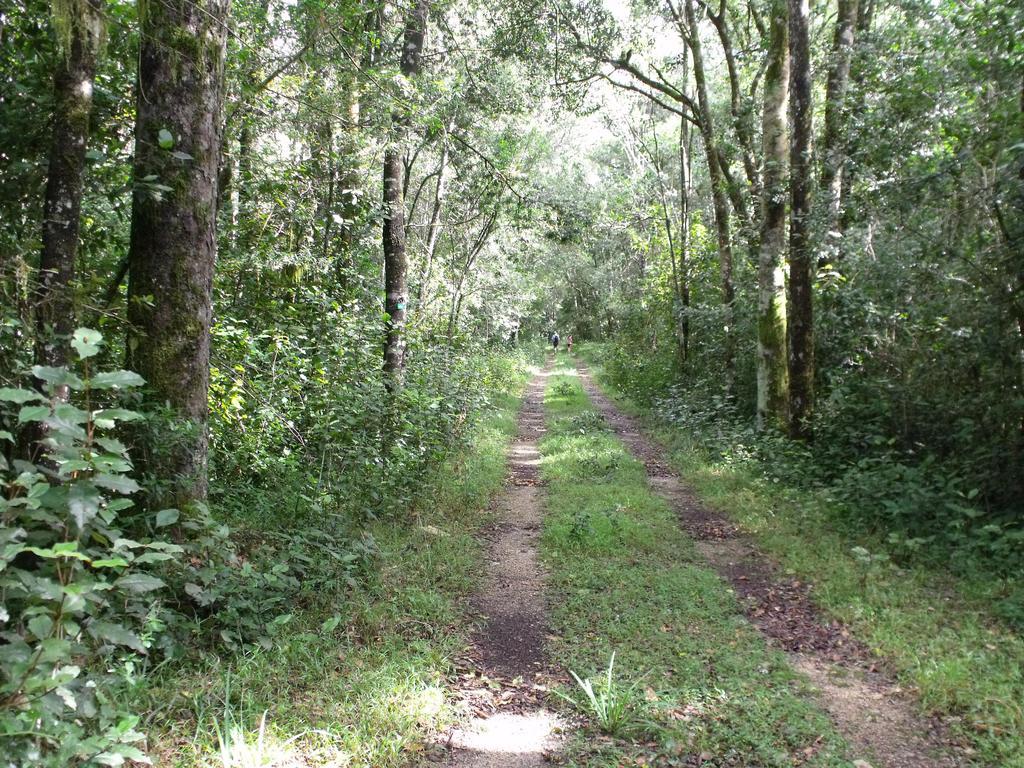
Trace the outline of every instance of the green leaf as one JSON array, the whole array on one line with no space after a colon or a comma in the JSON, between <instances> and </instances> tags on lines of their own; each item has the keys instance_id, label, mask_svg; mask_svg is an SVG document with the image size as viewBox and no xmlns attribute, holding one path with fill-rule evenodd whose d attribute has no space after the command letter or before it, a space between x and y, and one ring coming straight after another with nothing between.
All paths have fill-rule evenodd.
<instances>
[{"instance_id":1,"label":"green leaf","mask_svg":"<svg viewBox=\"0 0 1024 768\"><path fill-rule=\"evenodd\" d=\"M180 514L179 510L175 509L165 509L158 512L156 518L156 527L164 527L172 524L178 521Z\"/></svg>"},{"instance_id":2,"label":"green leaf","mask_svg":"<svg viewBox=\"0 0 1024 768\"><path fill-rule=\"evenodd\" d=\"M82 553L77 551L77 542L70 542L70 548L57 545L52 548L43 548L31 546L24 547L19 551L29 552L41 557L48 559L76 559L84 561L89 561L88 557Z\"/></svg>"},{"instance_id":3,"label":"green leaf","mask_svg":"<svg viewBox=\"0 0 1024 768\"><path fill-rule=\"evenodd\" d=\"M62 367L41 366L37 365L31 368L31 371L34 376L54 386L61 386L65 385L74 390L81 390L84 386L82 380L76 375Z\"/></svg>"},{"instance_id":4,"label":"green leaf","mask_svg":"<svg viewBox=\"0 0 1024 768\"><path fill-rule=\"evenodd\" d=\"M42 402L46 402L46 398L36 391L22 388L12 388L4 387L0 389L0 401L11 402L21 404L32 401Z\"/></svg>"},{"instance_id":5,"label":"green leaf","mask_svg":"<svg viewBox=\"0 0 1024 768\"><path fill-rule=\"evenodd\" d=\"M121 456L127 454L128 449L122 442L114 438L104 437L95 437L95 442L109 452Z\"/></svg>"},{"instance_id":6,"label":"green leaf","mask_svg":"<svg viewBox=\"0 0 1024 768\"><path fill-rule=\"evenodd\" d=\"M102 620L94 620L89 624L88 629L89 634L96 638L112 643L129 647L140 652L145 652L145 648L140 638L134 633L122 625Z\"/></svg>"},{"instance_id":7,"label":"green leaf","mask_svg":"<svg viewBox=\"0 0 1024 768\"><path fill-rule=\"evenodd\" d=\"M75 483L68 492L68 507L80 531L84 529L95 517L99 510L100 496L95 487L88 481L81 481Z\"/></svg>"},{"instance_id":8,"label":"green leaf","mask_svg":"<svg viewBox=\"0 0 1024 768\"><path fill-rule=\"evenodd\" d=\"M97 373L90 381L90 385L95 389L129 388L144 385L145 381L141 376L134 372L126 370L116 370L107 372Z\"/></svg>"},{"instance_id":9,"label":"green leaf","mask_svg":"<svg viewBox=\"0 0 1024 768\"><path fill-rule=\"evenodd\" d=\"M159 562L163 562L169 560L173 560L174 556L168 553L162 552L147 552L135 558L134 563L137 565Z\"/></svg>"},{"instance_id":10,"label":"green leaf","mask_svg":"<svg viewBox=\"0 0 1024 768\"><path fill-rule=\"evenodd\" d=\"M142 573L131 573L122 577L115 582L115 587L137 593L144 593L153 591L161 588L166 585L161 579Z\"/></svg>"},{"instance_id":11,"label":"green leaf","mask_svg":"<svg viewBox=\"0 0 1024 768\"><path fill-rule=\"evenodd\" d=\"M94 412L93 416L98 425L102 421L113 425L115 421L132 421L144 418L141 413L121 408L112 408L110 409L105 409Z\"/></svg>"},{"instance_id":12,"label":"green leaf","mask_svg":"<svg viewBox=\"0 0 1024 768\"><path fill-rule=\"evenodd\" d=\"M41 639L48 637L52 631L53 625L53 619L48 615L39 615L34 617L27 622L28 629L36 638Z\"/></svg>"},{"instance_id":13,"label":"green leaf","mask_svg":"<svg viewBox=\"0 0 1024 768\"><path fill-rule=\"evenodd\" d=\"M71 344L78 353L81 359L85 359L96 355L99 351L103 338L100 332L87 328L79 328L74 331L72 337Z\"/></svg>"},{"instance_id":14,"label":"green leaf","mask_svg":"<svg viewBox=\"0 0 1024 768\"><path fill-rule=\"evenodd\" d=\"M18 422L23 423L37 421L41 421L47 418L50 414L50 406L24 406L19 410Z\"/></svg>"},{"instance_id":15,"label":"green leaf","mask_svg":"<svg viewBox=\"0 0 1024 768\"><path fill-rule=\"evenodd\" d=\"M97 486L123 494L129 494L137 492L141 489L137 482L132 478L122 475L103 473L98 473L92 477L93 483Z\"/></svg>"},{"instance_id":16,"label":"green leaf","mask_svg":"<svg viewBox=\"0 0 1024 768\"><path fill-rule=\"evenodd\" d=\"M94 560L91 564L93 568L107 568L126 567L129 565L128 561L122 558L108 558L110 559Z\"/></svg>"},{"instance_id":17,"label":"green leaf","mask_svg":"<svg viewBox=\"0 0 1024 768\"><path fill-rule=\"evenodd\" d=\"M174 138L170 131L165 128L159 130L158 135L158 143L161 149L170 150L174 145Z\"/></svg>"}]
</instances>

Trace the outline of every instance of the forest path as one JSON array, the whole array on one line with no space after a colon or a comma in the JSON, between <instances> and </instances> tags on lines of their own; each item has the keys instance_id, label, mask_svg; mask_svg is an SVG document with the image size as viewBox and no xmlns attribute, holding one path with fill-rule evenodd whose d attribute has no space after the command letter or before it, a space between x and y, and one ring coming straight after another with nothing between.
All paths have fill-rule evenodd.
<instances>
[{"instance_id":1,"label":"forest path","mask_svg":"<svg viewBox=\"0 0 1024 768\"><path fill-rule=\"evenodd\" d=\"M544 640L547 633L543 572L537 550L543 515L543 490L540 486L538 441L544 431L543 395L550 364L529 383L518 419L518 434L508 450L509 473L505 489L495 503L496 521L485 533L490 545L483 590L473 600L473 606L485 619L473 638L474 644L458 684L462 704L471 716L466 724L450 733L442 759L453 768L538 768L545 764L545 755L557 749L561 724L556 715L544 707L544 699L554 672L545 665Z\"/></svg>"},{"instance_id":2,"label":"forest path","mask_svg":"<svg viewBox=\"0 0 1024 768\"><path fill-rule=\"evenodd\" d=\"M785 653L792 667L804 675L816 690L818 701L850 744L855 767L862 768L953 768L969 764L965 757L954 749L941 722L921 716L890 675L879 669L869 650L850 636L848 630L838 622L825 617L812 601L810 586L780 572L768 558L724 516L704 506L691 489L672 471L664 457L664 449L643 435L636 419L624 413L597 387L586 369L577 369L585 392L620 440L644 466L651 488L672 507L686 533L694 539L699 552L740 598L741 607L748 620L766 636L770 644Z\"/></svg>"}]
</instances>

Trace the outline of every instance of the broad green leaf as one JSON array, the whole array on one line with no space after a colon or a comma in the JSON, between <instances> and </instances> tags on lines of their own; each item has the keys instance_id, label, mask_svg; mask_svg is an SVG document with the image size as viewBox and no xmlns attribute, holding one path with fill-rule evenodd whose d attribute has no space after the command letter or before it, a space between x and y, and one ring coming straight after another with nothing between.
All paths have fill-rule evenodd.
<instances>
[{"instance_id":1,"label":"broad green leaf","mask_svg":"<svg viewBox=\"0 0 1024 768\"><path fill-rule=\"evenodd\" d=\"M46 402L46 398L39 393L29 389L4 387L0 389L0 401L11 402L18 404L34 401L39 402Z\"/></svg>"},{"instance_id":2,"label":"broad green leaf","mask_svg":"<svg viewBox=\"0 0 1024 768\"><path fill-rule=\"evenodd\" d=\"M158 135L158 144L161 149L170 150L174 145L174 138L170 131L165 128L159 130Z\"/></svg>"},{"instance_id":3,"label":"broad green leaf","mask_svg":"<svg viewBox=\"0 0 1024 768\"><path fill-rule=\"evenodd\" d=\"M103 338L99 331L87 328L81 327L74 331L72 337L71 344L78 353L81 359L85 359L96 355L99 351Z\"/></svg>"},{"instance_id":4,"label":"broad green leaf","mask_svg":"<svg viewBox=\"0 0 1024 768\"><path fill-rule=\"evenodd\" d=\"M112 408L110 409L105 409L94 412L93 416L95 424L102 428L113 428L116 421L132 421L144 418L141 413L121 408Z\"/></svg>"},{"instance_id":5,"label":"broad green leaf","mask_svg":"<svg viewBox=\"0 0 1024 768\"><path fill-rule=\"evenodd\" d=\"M140 652L146 652L141 640L136 634L120 624L101 620L94 620L88 625L87 630L89 634L98 639L104 640L114 644L126 646Z\"/></svg>"},{"instance_id":6,"label":"broad green leaf","mask_svg":"<svg viewBox=\"0 0 1024 768\"><path fill-rule=\"evenodd\" d=\"M18 423L37 422L46 419L50 414L51 410L49 406L24 406L19 410Z\"/></svg>"},{"instance_id":7,"label":"broad green leaf","mask_svg":"<svg viewBox=\"0 0 1024 768\"><path fill-rule=\"evenodd\" d=\"M96 389L127 388L140 386L145 384L145 380L135 372L124 370L118 370L109 372L97 373L90 381L90 386Z\"/></svg>"},{"instance_id":8,"label":"broad green leaf","mask_svg":"<svg viewBox=\"0 0 1024 768\"><path fill-rule=\"evenodd\" d=\"M27 624L29 631L37 638L42 639L49 636L53 627L53 619L48 615L38 615L29 620Z\"/></svg>"},{"instance_id":9,"label":"broad green leaf","mask_svg":"<svg viewBox=\"0 0 1024 768\"><path fill-rule=\"evenodd\" d=\"M72 486L68 493L68 504L69 510L78 525L79 530L83 530L95 517L99 509L100 497L99 493L89 481L79 481Z\"/></svg>"},{"instance_id":10,"label":"broad green leaf","mask_svg":"<svg viewBox=\"0 0 1024 768\"><path fill-rule=\"evenodd\" d=\"M122 475L103 473L98 473L92 477L92 482L97 486L123 494L130 494L141 490L137 482L132 478Z\"/></svg>"},{"instance_id":11,"label":"broad green leaf","mask_svg":"<svg viewBox=\"0 0 1024 768\"><path fill-rule=\"evenodd\" d=\"M129 565L128 561L122 558L108 558L110 559L94 560L91 564L93 568L105 568L126 567Z\"/></svg>"},{"instance_id":12,"label":"broad green leaf","mask_svg":"<svg viewBox=\"0 0 1024 768\"><path fill-rule=\"evenodd\" d=\"M106 437L96 437L95 442L109 452L123 457L127 452L127 448L121 441L114 438Z\"/></svg>"},{"instance_id":13,"label":"broad green leaf","mask_svg":"<svg viewBox=\"0 0 1024 768\"><path fill-rule=\"evenodd\" d=\"M164 527L172 524L178 521L180 514L179 510L175 509L165 509L158 512L156 518L156 527Z\"/></svg>"},{"instance_id":14,"label":"broad green leaf","mask_svg":"<svg viewBox=\"0 0 1024 768\"><path fill-rule=\"evenodd\" d=\"M81 390L85 385L79 377L65 368L61 367L56 367L35 365L31 369L33 376L54 386L60 386L65 385L74 390Z\"/></svg>"},{"instance_id":15,"label":"broad green leaf","mask_svg":"<svg viewBox=\"0 0 1024 768\"><path fill-rule=\"evenodd\" d=\"M143 593L150 592L165 586L165 583L161 579L142 573L133 573L123 576L114 583L115 587L137 593Z\"/></svg>"}]
</instances>

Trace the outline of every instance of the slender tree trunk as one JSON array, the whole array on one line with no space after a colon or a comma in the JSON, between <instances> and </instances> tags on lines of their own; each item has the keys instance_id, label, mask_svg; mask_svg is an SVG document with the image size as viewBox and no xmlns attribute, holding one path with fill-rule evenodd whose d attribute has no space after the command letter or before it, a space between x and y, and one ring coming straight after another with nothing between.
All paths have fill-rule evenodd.
<instances>
[{"instance_id":1,"label":"slender tree trunk","mask_svg":"<svg viewBox=\"0 0 1024 768\"><path fill-rule=\"evenodd\" d=\"M156 501L161 504L178 506L205 499L207 492L207 415L212 281L216 250L217 173L222 131L225 45L229 0L174 1L144 4L141 25L131 241L129 256L129 365L146 379L153 401L166 404L189 429L175 434L172 446L160 446L159 464L150 455L150 467L169 481L172 489ZM143 180L153 176L171 190L158 193Z\"/></svg>"},{"instance_id":2,"label":"slender tree trunk","mask_svg":"<svg viewBox=\"0 0 1024 768\"><path fill-rule=\"evenodd\" d=\"M393 134L384 158L384 206L383 235L386 332L383 367L386 385L391 392L401 386L405 352L405 325L407 309L407 276L408 264L406 251L401 146L403 142L406 120L399 112L392 118ZM430 4L429 0L417 0L406 21L400 71L408 79L420 74Z\"/></svg>"},{"instance_id":3,"label":"slender tree trunk","mask_svg":"<svg viewBox=\"0 0 1024 768\"><path fill-rule=\"evenodd\" d=\"M74 289L75 266L78 245L85 159L88 138L97 56L103 32L102 0L85 0L74 6L79 14L68 20L67 38L63 40L54 80L54 111L42 230L42 246L38 284L35 291L36 363L45 366L64 366L68 359L68 339L75 326ZM60 387L57 395L63 399L67 398L67 387Z\"/></svg>"},{"instance_id":4,"label":"slender tree trunk","mask_svg":"<svg viewBox=\"0 0 1024 768\"><path fill-rule=\"evenodd\" d=\"M790 146L791 211L790 218L790 275L787 313L788 327L789 413L789 430L792 437L805 439L812 437L810 420L813 409L814 387L813 307L812 284L814 263L810 240L811 184L812 91L809 40L809 0L788 0L791 68L790 85L792 135Z\"/></svg>"},{"instance_id":5,"label":"slender tree trunk","mask_svg":"<svg viewBox=\"0 0 1024 768\"><path fill-rule=\"evenodd\" d=\"M433 206L432 206L424 257L424 268L417 289L417 311L423 309L423 298L429 282L432 276L433 260L441 230L440 222L446 191L447 177L446 173L450 155L450 148L446 135L443 141Z\"/></svg>"},{"instance_id":6,"label":"slender tree trunk","mask_svg":"<svg viewBox=\"0 0 1024 768\"><path fill-rule=\"evenodd\" d=\"M716 138L712 111L705 74L702 49L693 0L685 0L684 5L687 25L689 29L688 41L693 60L693 71L701 117L699 121L709 172L718 246L725 337L723 347L723 362L726 392L730 398L735 394L735 338L734 317L735 291L733 283L733 261L729 214L728 184L722 165Z\"/></svg>"},{"instance_id":7,"label":"slender tree trunk","mask_svg":"<svg viewBox=\"0 0 1024 768\"><path fill-rule=\"evenodd\" d=\"M337 175L338 179L341 221L339 226L338 247L335 263L335 269L343 289L347 286L349 273L353 266L353 258L356 225L360 210L359 193L360 179L358 155L360 114L361 110L360 97L360 84L357 76L353 75L350 81L346 105L346 124L343 129L339 149L340 167Z\"/></svg>"},{"instance_id":8,"label":"slender tree trunk","mask_svg":"<svg viewBox=\"0 0 1024 768\"><path fill-rule=\"evenodd\" d=\"M679 150L680 176L680 219L678 275L678 297L679 305L675 307L677 330L680 337L680 345L683 365L688 363L690 328L689 319L690 297L688 264L689 258L690 210L690 198L692 181L690 132L689 121L680 117Z\"/></svg>"},{"instance_id":9,"label":"slender tree trunk","mask_svg":"<svg viewBox=\"0 0 1024 768\"><path fill-rule=\"evenodd\" d=\"M858 16L859 0L838 0L838 9L825 97L825 119L821 151L823 158L820 187L824 198L824 222L825 251L822 258L827 262L828 254L840 252L838 240L841 236L839 225L843 201L843 176L846 163L846 95L849 84L855 33Z\"/></svg>"},{"instance_id":10,"label":"slender tree trunk","mask_svg":"<svg viewBox=\"0 0 1024 768\"><path fill-rule=\"evenodd\" d=\"M785 430L787 422L788 376L786 342L786 296L784 264L786 245L786 173L788 150L787 116L789 80L788 21L786 0L774 0L771 7L769 51L764 86L764 108L762 122L763 167L762 178L762 220L758 268L757 377L757 400L756 423L759 430L773 425Z\"/></svg>"}]
</instances>

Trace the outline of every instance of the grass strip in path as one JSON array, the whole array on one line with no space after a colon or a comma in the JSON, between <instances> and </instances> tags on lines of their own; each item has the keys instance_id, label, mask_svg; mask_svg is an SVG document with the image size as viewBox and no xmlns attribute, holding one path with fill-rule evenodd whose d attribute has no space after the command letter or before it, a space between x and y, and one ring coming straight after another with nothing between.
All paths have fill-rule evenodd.
<instances>
[{"instance_id":1,"label":"grass strip in path","mask_svg":"<svg viewBox=\"0 0 1024 768\"><path fill-rule=\"evenodd\" d=\"M1024 637L994 618L982 596L991 586L981 589L924 564L899 566L882 558L887 546L880 536L853 540L832 522L842 513L826 492L790 488L765 476L755 465L726 453L712 457L684 426L668 424L618 396L617 407L643 418L645 430L657 442L661 464L679 473L706 505L740 529L777 562L782 572L810 586L810 594L820 608L843 623L858 641L895 673L900 685L917 700L925 715L940 714L967 746L964 751L976 765L1003 768L1024 768ZM597 368L594 373L606 392L615 395Z\"/></svg>"},{"instance_id":2,"label":"grass strip in path","mask_svg":"<svg viewBox=\"0 0 1024 768\"><path fill-rule=\"evenodd\" d=\"M448 694L447 680L469 641L470 627L463 606L479 582L485 555L477 533L490 518L489 504L505 478L506 448L516 430L516 419L524 378L507 382L507 392L493 393L491 410L474 428L473 446L440 467L421 495L422 500L413 520L378 522L371 530L381 552L379 570L347 594L342 605L321 601L297 607L290 623L279 628L269 649L253 647L236 656L223 659L207 656L201 667L154 677L143 695L158 764L185 768L231 766L325 766L351 768L393 768L417 761L429 749L436 734L453 724L457 715ZM222 755L217 736L225 743Z\"/></svg>"},{"instance_id":3,"label":"grass strip in path","mask_svg":"<svg viewBox=\"0 0 1024 768\"><path fill-rule=\"evenodd\" d=\"M563 759L572 765L731 766L848 766L845 743L812 698L805 682L740 614L734 594L704 562L690 539L682 532L668 505L648 488L644 470L591 407L575 375L553 376L547 390L548 432L541 444L544 477L548 483L548 511L542 539L542 554L549 571L550 617L556 638L548 644L554 660L594 682L596 707L584 706L595 726L569 742ZM600 681L614 651L615 661L611 687Z\"/></svg>"}]
</instances>

